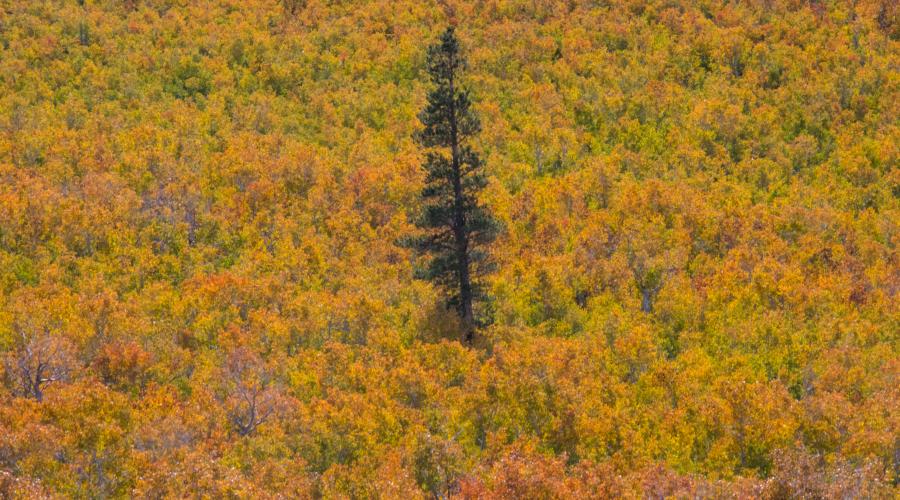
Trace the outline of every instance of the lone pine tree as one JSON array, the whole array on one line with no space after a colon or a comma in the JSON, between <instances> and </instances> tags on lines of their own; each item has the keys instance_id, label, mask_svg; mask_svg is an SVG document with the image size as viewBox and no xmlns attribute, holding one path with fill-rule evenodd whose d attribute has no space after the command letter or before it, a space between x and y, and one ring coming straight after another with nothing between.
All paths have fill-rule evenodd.
<instances>
[{"instance_id":1,"label":"lone pine tree","mask_svg":"<svg viewBox=\"0 0 900 500\"><path fill-rule=\"evenodd\" d=\"M466 64L452 26L448 27L438 42L427 49L427 68L433 87L427 97L427 105L418 116L424 127L415 136L418 143L427 150L423 167L426 172L426 185L421 194L424 207L416 225L424 232L412 242L419 252L430 256L429 264L420 275L444 289L448 296L448 305L456 309L463 327L464 341L472 343L478 323L475 305L485 298L477 277L487 270L487 246L496 236L496 225L492 216L478 201L478 194L486 184L482 161L467 141L480 131L479 121L472 108L468 92L460 83L460 75Z\"/></svg>"}]
</instances>

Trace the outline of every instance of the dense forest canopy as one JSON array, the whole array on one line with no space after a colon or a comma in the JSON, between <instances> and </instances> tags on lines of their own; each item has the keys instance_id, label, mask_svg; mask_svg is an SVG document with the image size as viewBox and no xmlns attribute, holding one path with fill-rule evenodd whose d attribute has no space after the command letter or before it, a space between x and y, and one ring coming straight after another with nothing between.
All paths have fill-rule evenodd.
<instances>
[{"instance_id":1,"label":"dense forest canopy","mask_svg":"<svg viewBox=\"0 0 900 500\"><path fill-rule=\"evenodd\" d=\"M442 0L0 0L0 497L596 498L637 496L891 498L898 494L900 467L900 6L893 0ZM422 258L399 242L415 233L425 179L425 153L415 139L429 89L425 49L452 24L469 63L464 78L482 129L471 141L486 174L479 201L496 219L499 233L491 248L494 271L483 279L490 319L470 345L460 341L460 322L433 283L415 278Z\"/></svg>"}]
</instances>

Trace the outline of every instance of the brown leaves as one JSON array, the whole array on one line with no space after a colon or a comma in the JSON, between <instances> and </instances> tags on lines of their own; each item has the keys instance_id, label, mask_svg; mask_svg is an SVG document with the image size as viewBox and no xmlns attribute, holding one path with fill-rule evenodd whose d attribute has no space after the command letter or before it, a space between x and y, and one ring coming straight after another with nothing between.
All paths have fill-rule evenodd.
<instances>
[{"instance_id":1,"label":"brown leaves","mask_svg":"<svg viewBox=\"0 0 900 500\"><path fill-rule=\"evenodd\" d=\"M765 484L762 494L763 498L771 499L792 498L860 498L883 499L893 498L891 487L879 464L871 460L855 463L841 459L834 463L827 463L823 458L800 447L799 449L779 450L775 453L773 475Z\"/></svg>"},{"instance_id":2,"label":"brown leaves","mask_svg":"<svg viewBox=\"0 0 900 500\"><path fill-rule=\"evenodd\" d=\"M94 361L93 366L105 384L124 389L143 386L146 379L146 373L151 363L150 354L134 341L114 342L103 346Z\"/></svg>"}]
</instances>

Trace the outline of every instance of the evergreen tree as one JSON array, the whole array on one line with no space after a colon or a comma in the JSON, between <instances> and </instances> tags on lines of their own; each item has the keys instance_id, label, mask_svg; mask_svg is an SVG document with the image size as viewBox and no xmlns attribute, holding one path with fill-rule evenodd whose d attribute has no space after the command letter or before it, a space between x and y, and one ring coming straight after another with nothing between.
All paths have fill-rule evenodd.
<instances>
[{"instance_id":1,"label":"evergreen tree","mask_svg":"<svg viewBox=\"0 0 900 500\"><path fill-rule=\"evenodd\" d=\"M487 246L496 236L496 224L490 213L478 203L478 194L486 184L482 161L467 142L480 131L480 124L473 110L468 91L460 84L460 74L467 67L452 26L448 27L438 42L427 49L427 69L434 87L428 94L427 105L418 116L424 127L416 135L417 142L427 150L425 163L426 185L421 194L424 208L416 224L424 233L413 241L415 249L431 258L422 275L444 289L448 296L448 305L456 309L463 325L465 342L471 343L479 322L476 313L476 304L485 298L477 278L487 270Z\"/></svg>"}]
</instances>

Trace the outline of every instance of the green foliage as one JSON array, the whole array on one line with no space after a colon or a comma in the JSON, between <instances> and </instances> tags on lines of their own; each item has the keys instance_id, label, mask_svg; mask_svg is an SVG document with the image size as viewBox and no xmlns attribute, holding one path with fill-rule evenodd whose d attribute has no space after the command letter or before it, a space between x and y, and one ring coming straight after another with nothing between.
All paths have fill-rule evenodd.
<instances>
[{"instance_id":1,"label":"green foliage","mask_svg":"<svg viewBox=\"0 0 900 500\"><path fill-rule=\"evenodd\" d=\"M211 89L211 76L208 71L201 67L196 58L181 58L174 67L172 79L165 85L165 90L177 98L182 99L195 98L198 96L207 96Z\"/></svg>"},{"instance_id":2,"label":"green foliage","mask_svg":"<svg viewBox=\"0 0 900 500\"><path fill-rule=\"evenodd\" d=\"M453 28L448 26L439 42L429 47L426 64L434 88L428 93L426 106L418 117L425 127L416 134L417 143L428 149L424 166L426 172L425 187L421 194L424 204L415 225L426 232L412 241L412 247L431 258L420 276L433 282L446 291L449 305L455 309L462 322L466 342L472 341L476 324L482 318L476 318L475 305L486 300L480 278L488 269L487 245L495 239L497 230L493 218L477 197L487 184L481 160L469 144L480 130L480 125L461 79L466 64Z\"/></svg>"}]
</instances>

